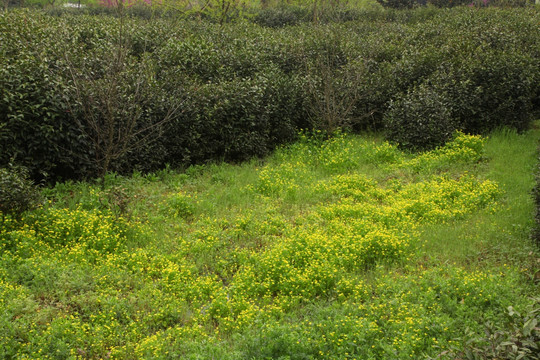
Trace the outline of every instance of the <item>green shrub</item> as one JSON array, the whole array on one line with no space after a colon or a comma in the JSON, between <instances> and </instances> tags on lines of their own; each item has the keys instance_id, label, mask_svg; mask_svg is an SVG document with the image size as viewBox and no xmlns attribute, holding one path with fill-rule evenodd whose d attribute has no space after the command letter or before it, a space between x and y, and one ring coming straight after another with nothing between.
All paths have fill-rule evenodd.
<instances>
[{"instance_id":1,"label":"green shrub","mask_svg":"<svg viewBox=\"0 0 540 360\"><path fill-rule=\"evenodd\" d=\"M428 0L428 3L437 7L452 7L459 6L468 5L473 1L469 0Z\"/></svg>"},{"instance_id":2,"label":"green shrub","mask_svg":"<svg viewBox=\"0 0 540 360\"><path fill-rule=\"evenodd\" d=\"M439 359L453 359L458 358L475 360L492 359L519 359L536 360L540 359L540 329L538 326L540 319L540 298L533 298L531 303L526 310L528 312L522 315L511 306L508 307L508 324L503 328L502 324L495 324L491 322L485 323L485 337L474 336L474 334L465 334L468 338L462 349L454 349L445 352L436 358Z\"/></svg>"},{"instance_id":3,"label":"green shrub","mask_svg":"<svg viewBox=\"0 0 540 360\"><path fill-rule=\"evenodd\" d=\"M219 73L221 65L219 54L213 43L205 39L188 39L181 41L173 39L166 43L160 51L161 62L167 71L170 69L177 72L188 73L192 76L194 75L198 77L203 81L211 81L217 77Z\"/></svg>"},{"instance_id":4,"label":"green shrub","mask_svg":"<svg viewBox=\"0 0 540 360\"><path fill-rule=\"evenodd\" d=\"M360 19L365 14L361 10L353 8L347 9L349 8L336 8L322 13L319 20L323 23L335 23L353 21ZM376 9L376 5L370 9L375 10ZM366 5L367 8L371 5Z\"/></svg>"},{"instance_id":5,"label":"green shrub","mask_svg":"<svg viewBox=\"0 0 540 360\"><path fill-rule=\"evenodd\" d=\"M412 8L418 4L418 0L377 0L381 5L385 7L397 9L401 9Z\"/></svg>"},{"instance_id":6,"label":"green shrub","mask_svg":"<svg viewBox=\"0 0 540 360\"><path fill-rule=\"evenodd\" d=\"M389 129L398 129L398 123L411 123L395 117L407 103L413 103L417 114L428 114L441 100L450 115L436 110L432 120L450 117L465 132L483 133L500 126L509 126L522 130L529 126L532 113L540 109L538 14L533 10L488 8L478 11L460 7L442 12L434 7L362 13L361 18L353 11L337 7L335 13L327 9L319 14L317 27L307 23L275 28L289 22L287 14L297 8L284 8L284 18L258 17L263 27L247 22L220 26L209 21L173 20L164 15L150 22L140 17L89 16L66 13L58 17L27 11L11 11L0 16L0 166L4 166L13 158L28 168L33 178L45 177L49 180L92 177L103 171L102 157L104 145L86 120L92 117L102 130L107 122L119 124L129 117L136 120L129 141L122 141L108 170L125 173L157 170L167 164L181 167L216 159L241 160L266 154L278 145L293 139L299 128L333 129L343 126L355 131ZM433 128L425 147L436 146L454 126L444 120L435 140ZM421 147L419 140L399 138L411 147ZM111 56L121 49L123 61L112 63ZM428 101L427 88L438 94ZM110 97L105 90L112 90L115 95Z\"/></svg>"},{"instance_id":7,"label":"green shrub","mask_svg":"<svg viewBox=\"0 0 540 360\"><path fill-rule=\"evenodd\" d=\"M78 177L87 170L89 153L85 151L85 139L81 137L75 125L70 119L65 101L65 90L67 86L64 78L54 73L60 60L54 53L55 46L62 46L54 41L58 24L41 16L34 16L28 11L22 12L10 12L0 17L0 32L2 39L0 46L0 107L0 167L8 164L11 158L28 168L32 177L41 178L49 176L69 178Z\"/></svg>"},{"instance_id":8,"label":"green shrub","mask_svg":"<svg viewBox=\"0 0 540 360\"><path fill-rule=\"evenodd\" d=\"M471 133L485 133L500 127L507 126L522 131L528 128L530 124L534 95L534 89L538 76L537 65L531 57L526 55L496 52L491 50L484 51L478 50L474 55L463 59L448 71L443 71L435 75L429 80L438 91L445 94L452 115L462 126L462 130Z\"/></svg>"},{"instance_id":9,"label":"green shrub","mask_svg":"<svg viewBox=\"0 0 540 360\"><path fill-rule=\"evenodd\" d=\"M294 86L288 77L273 69L261 73L254 79L237 79L233 81L202 85L192 92L184 104L184 111L178 119L170 124L163 137L172 160L181 158L188 163L198 163L210 159L223 159L231 161L244 160L251 156L261 156L266 154L277 145L296 136L296 123L301 114L298 110L299 94L299 86Z\"/></svg>"},{"instance_id":10,"label":"green shrub","mask_svg":"<svg viewBox=\"0 0 540 360\"><path fill-rule=\"evenodd\" d=\"M18 218L26 211L34 208L40 203L41 199L38 189L29 178L28 170L19 166L11 166L8 168L0 168L0 213L4 222L6 215Z\"/></svg>"},{"instance_id":11,"label":"green shrub","mask_svg":"<svg viewBox=\"0 0 540 360\"><path fill-rule=\"evenodd\" d=\"M291 6L277 6L259 10L253 19L255 23L265 27L276 28L286 26L295 25L307 19L308 17L308 12L306 8Z\"/></svg>"},{"instance_id":12,"label":"green shrub","mask_svg":"<svg viewBox=\"0 0 540 360\"><path fill-rule=\"evenodd\" d=\"M530 0L491 0L487 1L487 5L483 0L475 0L474 3L478 6L480 5L489 6L514 7L524 7L528 5L532 5L534 2Z\"/></svg>"},{"instance_id":13,"label":"green shrub","mask_svg":"<svg viewBox=\"0 0 540 360\"><path fill-rule=\"evenodd\" d=\"M422 150L431 149L436 147L442 145L451 138L455 131L459 128L459 124L452 118L447 99L442 95L438 93L429 85L422 84L406 94L399 97L396 101L392 102L385 116L386 134L389 139L398 143L401 147L414 150Z\"/></svg>"}]
</instances>

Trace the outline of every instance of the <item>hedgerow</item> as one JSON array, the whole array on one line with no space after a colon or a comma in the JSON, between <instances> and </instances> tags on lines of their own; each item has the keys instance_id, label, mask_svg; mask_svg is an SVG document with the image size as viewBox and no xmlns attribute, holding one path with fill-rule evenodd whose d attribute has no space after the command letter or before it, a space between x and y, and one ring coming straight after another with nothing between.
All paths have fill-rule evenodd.
<instances>
[{"instance_id":1,"label":"hedgerow","mask_svg":"<svg viewBox=\"0 0 540 360\"><path fill-rule=\"evenodd\" d=\"M264 27L248 22L221 25L206 21L176 20L164 16L150 21L140 18L64 14L57 16L22 10L6 12L0 15L0 165L4 166L12 159L28 168L35 178L59 179L101 176L104 171L131 172L156 170L167 164L177 167L219 159L236 161L267 154L277 146L295 139L299 129L320 129L331 132L343 127L353 131L386 129L388 139L410 148L434 148L449 140L456 129L469 133L485 133L502 125L525 130L540 103L538 13L535 9L459 8L439 13L431 8L411 11L370 12L358 19L314 25L305 23L277 28Z\"/></svg>"}]
</instances>

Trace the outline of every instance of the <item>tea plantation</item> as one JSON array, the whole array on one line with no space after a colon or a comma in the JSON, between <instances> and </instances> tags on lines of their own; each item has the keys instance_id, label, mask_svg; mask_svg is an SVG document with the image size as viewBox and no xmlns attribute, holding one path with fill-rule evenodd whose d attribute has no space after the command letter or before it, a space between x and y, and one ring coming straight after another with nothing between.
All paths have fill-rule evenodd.
<instances>
[{"instance_id":1,"label":"tea plantation","mask_svg":"<svg viewBox=\"0 0 540 360\"><path fill-rule=\"evenodd\" d=\"M410 10L364 10L337 17L306 20L296 8L271 8L232 22L194 16L176 17L166 13L148 18L133 11L116 17L105 13L11 9L0 15L0 359L540 359L540 254L535 217L537 190L540 88L540 16L537 8L459 7L448 9L429 7Z\"/></svg>"}]
</instances>

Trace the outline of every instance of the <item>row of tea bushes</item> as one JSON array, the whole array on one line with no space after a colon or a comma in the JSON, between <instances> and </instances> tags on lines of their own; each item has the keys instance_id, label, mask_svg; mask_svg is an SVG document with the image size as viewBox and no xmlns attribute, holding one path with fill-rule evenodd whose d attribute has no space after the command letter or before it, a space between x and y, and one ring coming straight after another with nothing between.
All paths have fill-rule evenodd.
<instances>
[{"instance_id":1,"label":"row of tea bushes","mask_svg":"<svg viewBox=\"0 0 540 360\"><path fill-rule=\"evenodd\" d=\"M210 22L157 18L150 21L141 18L77 15L50 16L39 12L11 11L0 15L0 167L12 162L27 166L35 176L51 179L93 177L109 171L125 172L154 170L165 165L182 166L214 160L237 161L266 154L280 144L294 140L299 129L317 129L331 132L344 127L351 131L385 130L389 139L409 148L424 149L442 145L457 130L473 133L484 133L503 125L525 130L540 104L540 45L538 28L539 12L533 9L477 9L459 8L448 10L420 9L415 11L393 12L342 23L304 24L274 29L251 23L218 25Z\"/></svg>"}]
</instances>

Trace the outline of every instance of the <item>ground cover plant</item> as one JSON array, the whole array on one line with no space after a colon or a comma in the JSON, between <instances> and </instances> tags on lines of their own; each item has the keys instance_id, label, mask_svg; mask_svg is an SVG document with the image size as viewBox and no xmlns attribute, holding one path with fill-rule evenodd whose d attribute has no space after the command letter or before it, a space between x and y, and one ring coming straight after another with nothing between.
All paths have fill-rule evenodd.
<instances>
[{"instance_id":1,"label":"ground cover plant","mask_svg":"<svg viewBox=\"0 0 540 360\"><path fill-rule=\"evenodd\" d=\"M529 237L533 222L532 190L538 130L520 134L508 129L485 137L456 133L449 144L424 153L409 153L375 136L361 136L339 133L329 138L320 133L301 134L297 143L281 148L265 160L253 160L242 165L216 164L189 167L184 173L167 169L147 175L136 173L128 177L108 173L99 184L65 182L43 191L47 201L38 209L26 212L17 218L7 214L1 224L0 289L0 354L1 358L86 359L98 358L135 359L398 359L421 358L490 358L504 355L535 359L538 342L538 303L531 298L539 292L534 272L538 270L538 251Z\"/></svg>"}]
</instances>

